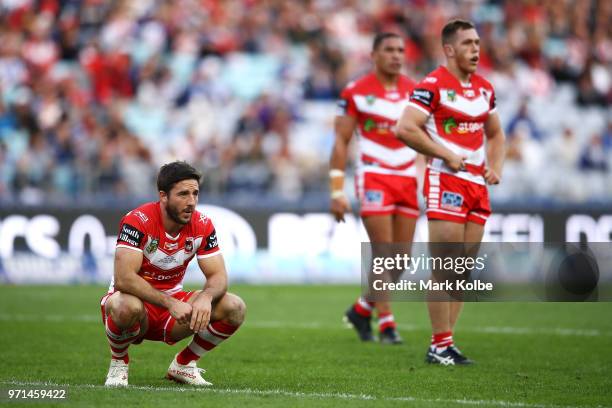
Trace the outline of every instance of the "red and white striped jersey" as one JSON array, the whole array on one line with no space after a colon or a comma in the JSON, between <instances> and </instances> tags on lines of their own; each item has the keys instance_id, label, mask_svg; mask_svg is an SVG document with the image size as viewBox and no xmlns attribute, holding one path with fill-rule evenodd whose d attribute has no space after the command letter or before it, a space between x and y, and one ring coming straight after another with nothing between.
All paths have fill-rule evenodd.
<instances>
[{"instance_id":1,"label":"red and white striped jersey","mask_svg":"<svg viewBox=\"0 0 612 408\"><path fill-rule=\"evenodd\" d=\"M143 260L141 268L138 274L156 289L171 294L182 290L182 283L187 266L195 255L200 259L220 254L215 229L211 220L200 212L194 211L190 222L183 227L177 236L172 236L166 232L163 226L160 202L152 202L143 205L127 213L121 221L116 248L126 248L143 253ZM109 288L109 293L114 292L114 279Z\"/></svg>"},{"instance_id":2,"label":"red and white striped jersey","mask_svg":"<svg viewBox=\"0 0 612 408\"><path fill-rule=\"evenodd\" d=\"M454 175L458 177L485 186L484 171L486 156L484 138L484 125L489 115L496 111L494 90L491 84L482 77L476 74L471 74L470 83L462 84L445 66L440 66L421 81L413 90L410 100L410 106L414 107L429 116L426 125L426 131L434 141L441 144L457 154L466 156L466 171L454 172L444 164L443 160L436 158L430 158L428 165L430 169Z\"/></svg>"},{"instance_id":3,"label":"red and white striped jersey","mask_svg":"<svg viewBox=\"0 0 612 408\"><path fill-rule=\"evenodd\" d=\"M340 115L348 115L356 118L359 149L359 165L365 167L368 171L381 173L416 177L416 171L414 164L416 157L416 152L397 139L395 133L395 125L409 101L410 95L414 87L414 82L405 76L400 75L395 89L386 89L373 72L351 83L342 91L339 103Z\"/></svg>"}]
</instances>

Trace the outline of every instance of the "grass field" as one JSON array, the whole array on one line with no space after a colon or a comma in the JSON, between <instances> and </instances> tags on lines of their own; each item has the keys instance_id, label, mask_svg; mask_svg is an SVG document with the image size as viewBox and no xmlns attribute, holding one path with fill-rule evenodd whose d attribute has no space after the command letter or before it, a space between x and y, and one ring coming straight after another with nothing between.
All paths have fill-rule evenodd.
<instances>
[{"instance_id":1,"label":"grass field","mask_svg":"<svg viewBox=\"0 0 612 408\"><path fill-rule=\"evenodd\" d=\"M612 406L612 303L573 304L531 303L467 304L455 338L464 352L477 361L477 365L469 367L425 366L423 359L430 335L425 305L420 303L397 303L395 310L405 342L401 347L358 343L355 333L343 327L340 317L358 289L346 286L235 286L231 290L244 298L248 306L247 321L236 336L202 359L199 365L208 370L205 377L215 384L211 389L202 390L177 385L164 379L165 371L174 355L187 340L175 346L149 342L131 347L130 388L108 390L102 387L108 366L109 353L99 316L99 298L105 292L103 287L26 287L0 286L0 389L31 387L40 388L55 383L67 388L68 399L57 406L163 406L186 407L277 406L281 407L382 406L445 407L466 406L525 407L581 407ZM29 405L40 407L40 402Z\"/></svg>"}]
</instances>

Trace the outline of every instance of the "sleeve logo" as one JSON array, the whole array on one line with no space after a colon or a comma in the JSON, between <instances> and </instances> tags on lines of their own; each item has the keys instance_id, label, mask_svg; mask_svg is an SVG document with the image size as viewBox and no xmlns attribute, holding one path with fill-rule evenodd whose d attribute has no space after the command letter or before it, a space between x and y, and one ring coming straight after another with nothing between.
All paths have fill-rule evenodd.
<instances>
[{"instance_id":1,"label":"sleeve logo","mask_svg":"<svg viewBox=\"0 0 612 408\"><path fill-rule=\"evenodd\" d=\"M411 101L416 101L420 103L430 107L432 103L434 95L433 92L426 89L418 88L420 89L415 89L412 93L411 97Z\"/></svg>"},{"instance_id":2,"label":"sleeve logo","mask_svg":"<svg viewBox=\"0 0 612 408\"><path fill-rule=\"evenodd\" d=\"M207 237L206 242L205 251L209 251L218 247L216 232L214 229L211 234Z\"/></svg>"},{"instance_id":3,"label":"sleeve logo","mask_svg":"<svg viewBox=\"0 0 612 408\"><path fill-rule=\"evenodd\" d=\"M123 224L118 237L118 243L125 243L135 247L139 247L142 242L143 236L144 238L144 233L143 233L133 226L129 224Z\"/></svg>"}]
</instances>

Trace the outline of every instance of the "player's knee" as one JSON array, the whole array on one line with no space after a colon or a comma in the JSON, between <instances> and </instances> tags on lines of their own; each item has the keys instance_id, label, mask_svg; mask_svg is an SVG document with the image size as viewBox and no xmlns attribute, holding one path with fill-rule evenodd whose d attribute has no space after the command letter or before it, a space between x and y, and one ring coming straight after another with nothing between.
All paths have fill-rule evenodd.
<instances>
[{"instance_id":1,"label":"player's knee","mask_svg":"<svg viewBox=\"0 0 612 408\"><path fill-rule=\"evenodd\" d=\"M144 306L141 300L134 296L125 294L120 294L114 301L110 312L113 319L117 324L123 324L127 325L132 324L141 319L144 312Z\"/></svg>"},{"instance_id":2,"label":"player's knee","mask_svg":"<svg viewBox=\"0 0 612 408\"><path fill-rule=\"evenodd\" d=\"M225 320L231 325L238 326L242 324L245 318L246 312L246 304L241 298L236 295L228 293L225 300L226 302L225 308L226 312Z\"/></svg>"}]
</instances>

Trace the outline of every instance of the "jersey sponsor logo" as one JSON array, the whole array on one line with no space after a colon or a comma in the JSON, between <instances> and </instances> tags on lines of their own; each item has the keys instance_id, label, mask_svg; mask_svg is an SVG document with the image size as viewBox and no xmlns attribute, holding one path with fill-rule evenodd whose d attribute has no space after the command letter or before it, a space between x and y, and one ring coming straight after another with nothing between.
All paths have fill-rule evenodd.
<instances>
[{"instance_id":1,"label":"jersey sponsor logo","mask_svg":"<svg viewBox=\"0 0 612 408\"><path fill-rule=\"evenodd\" d=\"M149 218L142 212L140 211L136 211L134 214L140 218L144 223L148 222Z\"/></svg>"},{"instance_id":2,"label":"jersey sponsor logo","mask_svg":"<svg viewBox=\"0 0 612 408\"><path fill-rule=\"evenodd\" d=\"M385 134L392 130L394 125L388 122L378 122L371 118L368 118L364 123L363 128L365 132L370 132L375 130L379 134Z\"/></svg>"},{"instance_id":3,"label":"jersey sponsor logo","mask_svg":"<svg viewBox=\"0 0 612 408\"><path fill-rule=\"evenodd\" d=\"M394 91L395 92L390 92L385 95L386 98L391 99L398 99L400 98L400 94L398 92Z\"/></svg>"},{"instance_id":4,"label":"jersey sponsor logo","mask_svg":"<svg viewBox=\"0 0 612 408\"><path fill-rule=\"evenodd\" d=\"M426 89L418 88L413 91L410 99L413 101L416 101L421 103L427 106L431 106L434 96L433 92L430 91Z\"/></svg>"},{"instance_id":5,"label":"jersey sponsor logo","mask_svg":"<svg viewBox=\"0 0 612 408\"><path fill-rule=\"evenodd\" d=\"M457 127L457 124L454 118L451 117L444 120L443 123L444 132L447 134L451 134L453 130L453 129Z\"/></svg>"},{"instance_id":6,"label":"jersey sponsor logo","mask_svg":"<svg viewBox=\"0 0 612 408\"><path fill-rule=\"evenodd\" d=\"M159 243L159 239L153 239L147 246L145 250L148 254L151 254L157 250Z\"/></svg>"},{"instance_id":7,"label":"jersey sponsor logo","mask_svg":"<svg viewBox=\"0 0 612 408\"><path fill-rule=\"evenodd\" d=\"M470 89L467 89L463 91L464 96L470 98L475 97L475 93L474 90Z\"/></svg>"},{"instance_id":8,"label":"jersey sponsor logo","mask_svg":"<svg viewBox=\"0 0 612 408\"><path fill-rule=\"evenodd\" d=\"M364 124L364 131L369 132L376 128L376 122L372 119L370 118L366 120Z\"/></svg>"},{"instance_id":9,"label":"jersey sponsor logo","mask_svg":"<svg viewBox=\"0 0 612 408\"><path fill-rule=\"evenodd\" d=\"M458 127L457 132L461 134L470 133L476 133L480 131L484 128L484 124L479 122L461 122Z\"/></svg>"},{"instance_id":10,"label":"jersey sponsor logo","mask_svg":"<svg viewBox=\"0 0 612 408\"><path fill-rule=\"evenodd\" d=\"M472 133L476 133L480 131L484 128L484 124L479 122L461 122L458 124L455 119L456 118L451 117L444 120L443 123L443 129L446 134L450 134L454 131L460 134Z\"/></svg>"},{"instance_id":11,"label":"jersey sponsor logo","mask_svg":"<svg viewBox=\"0 0 612 408\"><path fill-rule=\"evenodd\" d=\"M205 251L208 251L217 248L218 246L216 231L214 229L211 234L207 237L206 242Z\"/></svg>"},{"instance_id":12,"label":"jersey sponsor logo","mask_svg":"<svg viewBox=\"0 0 612 408\"><path fill-rule=\"evenodd\" d=\"M144 273L143 271L143 276L150 279L160 281L170 280L181 277L184 273L182 271L171 275L159 274L154 272L146 271Z\"/></svg>"},{"instance_id":13,"label":"jersey sponsor logo","mask_svg":"<svg viewBox=\"0 0 612 408\"><path fill-rule=\"evenodd\" d=\"M193 237L188 237L185 242L185 251L188 252L192 252L194 247L194 241Z\"/></svg>"},{"instance_id":14,"label":"jersey sponsor logo","mask_svg":"<svg viewBox=\"0 0 612 408\"><path fill-rule=\"evenodd\" d=\"M451 210L460 211L464 200L462 195L454 192L444 191L442 194L441 203L441 207L447 209Z\"/></svg>"},{"instance_id":15,"label":"jersey sponsor logo","mask_svg":"<svg viewBox=\"0 0 612 408\"><path fill-rule=\"evenodd\" d=\"M120 232L118 238L118 243L124 243L128 244L132 246L139 247L141 243L144 236L144 233L140 231L132 225L128 224L123 224Z\"/></svg>"},{"instance_id":16,"label":"jersey sponsor logo","mask_svg":"<svg viewBox=\"0 0 612 408\"><path fill-rule=\"evenodd\" d=\"M368 105L373 105L375 103L376 99L375 95L371 95L371 94L366 96L366 101Z\"/></svg>"},{"instance_id":17,"label":"jersey sponsor logo","mask_svg":"<svg viewBox=\"0 0 612 408\"><path fill-rule=\"evenodd\" d=\"M174 250L178 248L178 244L176 241L175 243L165 242L164 244L164 248L170 250Z\"/></svg>"},{"instance_id":18,"label":"jersey sponsor logo","mask_svg":"<svg viewBox=\"0 0 612 408\"><path fill-rule=\"evenodd\" d=\"M380 205L383 203L383 192L379 190L366 190L364 194L364 199L365 203L369 204L373 204Z\"/></svg>"}]
</instances>

